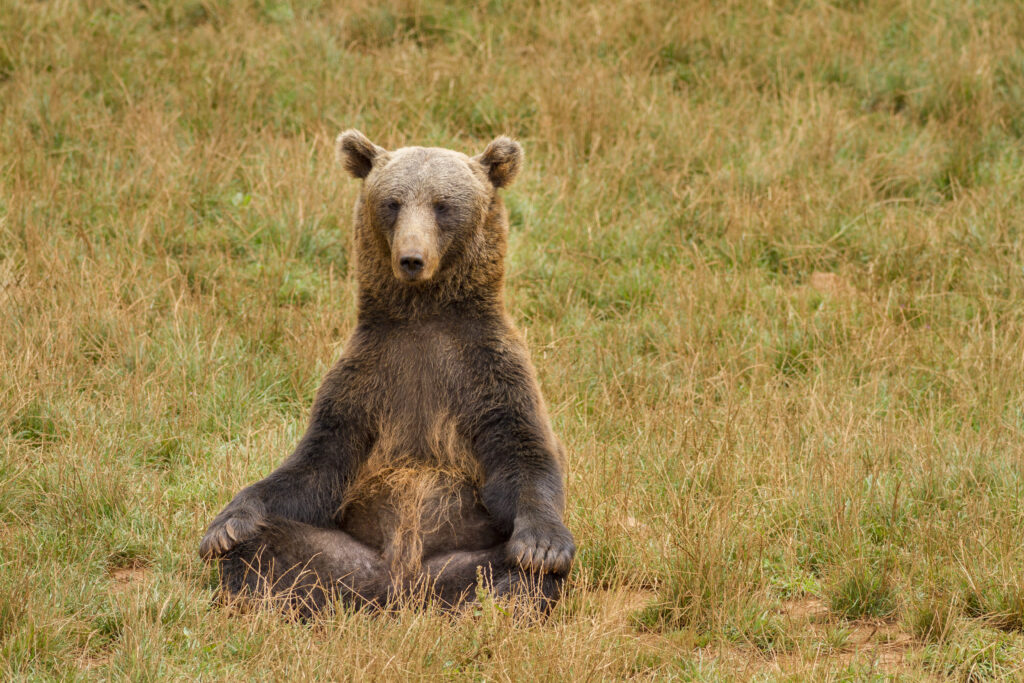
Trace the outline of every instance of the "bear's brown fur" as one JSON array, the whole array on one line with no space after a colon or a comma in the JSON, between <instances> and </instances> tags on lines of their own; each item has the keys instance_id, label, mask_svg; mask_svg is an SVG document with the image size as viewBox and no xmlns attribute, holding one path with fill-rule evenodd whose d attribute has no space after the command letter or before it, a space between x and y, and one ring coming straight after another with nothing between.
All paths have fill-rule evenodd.
<instances>
[{"instance_id":1,"label":"bear's brown fur","mask_svg":"<svg viewBox=\"0 0 1024 683\"><path fill-rule=\"evenodd\" d=\"M494 593L521 595L543 610L556 601L576 548L564 522L564 451L553 433L525 345L505 311L503 289L508 222L497 189L512 183L522 162L521 146L501 136L474 158L447 149L410 147L387 152L353 129L338 137L338 158L351 174L365 181L354 211L359 299L357 328L318 392L308 429L294 453L266 478L241 491L211 524L199 547L203 558L220 558L222 589L230 595L261 593L284 598L303 614L312 614L337 596L350 605L383 604L415 592L452 607L472 595L480 576Z\"/></svg>"}]
</instances>

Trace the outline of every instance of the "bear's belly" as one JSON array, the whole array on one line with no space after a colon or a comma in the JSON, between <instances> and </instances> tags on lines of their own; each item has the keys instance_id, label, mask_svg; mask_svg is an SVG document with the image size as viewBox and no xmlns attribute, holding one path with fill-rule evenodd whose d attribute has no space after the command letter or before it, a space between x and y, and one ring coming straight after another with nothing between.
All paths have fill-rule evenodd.
<instances>
[{"instance_id":1,"label":"bear's belly","mask_svg":"<svg viewBox=\"0 0 1024 683\"><path fill-rule=\"evenodd\" d=\"M493 547L506 540L493 528L490 517L479 498L477 485L470 476L457 471L445 470L424 463L382 464L371 459L357 476L338 515L339 527L364 544L380 551L394 577L416 577L423 561L437 554L460 550L481 550Z\"/></svg>"},{"instance_id":2,"label":"bear's belly","mask_svg":"<svg viewBox=\"0 0 1024 683\"><path fill-rule=\"evenodd\" d=\"M502 540L491 525L489 515L479 501L475 488L466 483L438 482L430 471L401 472L401 481L381 482L382 486L365 489L354 493L353 499L341 513L340 525L342 529L363 543L380 551L389 559L393 558L401 565L418 562L437 553L458 550L480 550L492 547Z\"/></svg>"}]
</instances>

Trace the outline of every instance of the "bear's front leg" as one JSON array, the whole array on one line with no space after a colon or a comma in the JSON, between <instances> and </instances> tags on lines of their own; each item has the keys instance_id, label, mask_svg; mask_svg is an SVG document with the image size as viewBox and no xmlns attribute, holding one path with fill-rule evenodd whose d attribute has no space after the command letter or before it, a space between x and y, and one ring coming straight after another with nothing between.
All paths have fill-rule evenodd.
<instances>
[{"instance_id":1,"label":"bear's front leg","mask_svg":"<svg viewBox=\"0 0 1024 683\"><path fill-rule=\"evenodd\" d=\"M276 517L320 527L331 527L346 485L369 451L370 443L365 421L356 414L341 410L337 402L318 399L308 430L293 453L268 477L242 490L212 522L200 543L199 552L201 557L208 559L222 556L237 545L253 538L262 530L268 517ZM321 396L330 395L322 391Z\"/></svg>"},{"instance_id":2,"label":"bear's front leg","mask_svg":"<svg viewBox=\"0 0 1024 683\"><path fill-rule=\"evenodd\" d=\"M542 573L566 574L570 568L575 552L573 537L563 522L564 500L564 476L559 455L559 446L547 423L547 419L538 401L529 400L531 392L524 391L514 400L506 400L501 407L487 411L481 419L473 446L483 466L485 478L481 493L483 502L499 530L511 534L506 546L509 557L525 569Z\"/></svg>"}]
</instances>

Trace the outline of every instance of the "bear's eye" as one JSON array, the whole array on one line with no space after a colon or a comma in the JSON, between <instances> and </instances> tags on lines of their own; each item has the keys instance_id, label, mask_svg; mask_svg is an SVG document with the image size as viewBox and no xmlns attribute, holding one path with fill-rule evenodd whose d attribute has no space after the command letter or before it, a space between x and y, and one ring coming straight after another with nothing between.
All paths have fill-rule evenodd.
<instances>
[{"instance_id":1,"label":"bear's eye","mask_svg":"<svg viewBox=\"0 0 1024 683\"><path fill-rule=\"evenodd\" d=\"M447 203L442 201L434 202L434 208L435 212L439 215L445 215L450 211L450 207Z\"/></svg>"},{"instance_id":2,"label":"bear's eye","mask_svg":"<svg viewBox=\"0 0 1024 683\"><path fill-rule=\"evenodd\" d=\"M390 200L385 203L385 207L389 212L396 213L400 210L401 206L400 202L396 200Z\"/></svg>"}]
</instances>

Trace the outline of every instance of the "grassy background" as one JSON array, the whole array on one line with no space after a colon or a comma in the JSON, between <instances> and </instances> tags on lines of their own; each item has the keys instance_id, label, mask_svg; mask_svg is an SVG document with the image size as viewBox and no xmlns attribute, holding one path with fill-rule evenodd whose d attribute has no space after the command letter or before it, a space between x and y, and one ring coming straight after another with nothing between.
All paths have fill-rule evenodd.
<instances>
[{"instance_id":1,"label":"grassy background","mask_svg":"<svg viewBox=\"0 0 1024 683\"><path fill-rule=\"evenodd\" d=\"M1024 676L1024 44L1024 9L1015 1L566 2L445 3L384 0L367 7L316 0L55 1L0 3L0 676L23 678L193 678L470 676L483 679L640 678L722 679L1009 678ZM269 472L300 436L316 387L355 322L349 214L358 187L333 164L332 137L353 125L384 146L433 143L476 154L497 133L517 134L528 153L524 173L510 191L509 306L527 333L558 430L571 453L569 524L580 545L571 593L546 625L514 625L492 604L457 620L430 613L378 618L341 614L316 627L285 623L270 613L233 616L209 605L216 576L195 557L206 524L239 488Z\"/></svg>"}]
</instances>

